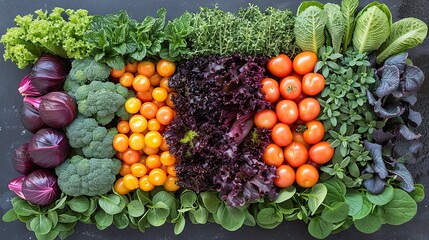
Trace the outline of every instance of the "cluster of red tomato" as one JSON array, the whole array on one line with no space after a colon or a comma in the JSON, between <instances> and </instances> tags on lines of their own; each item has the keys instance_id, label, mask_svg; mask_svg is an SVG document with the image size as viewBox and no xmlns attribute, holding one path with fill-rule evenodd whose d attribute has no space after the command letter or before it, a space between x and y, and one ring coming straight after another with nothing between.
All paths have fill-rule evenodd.
<instances>
[{"instance_id":1,"label":"cluster of red tomato","mask_svg":"<svg viewBox=\"0 0 429 240\"><path fill-rule=\"evenodd\" d=\"M333 158L334 150L327 141L322 141L324 136L324 125L316 119L320 112L320 105L315 96L321 92L325 85L325 79L321 74L312 72L317 62L317 56L312 52L301 52L292 61L288 56L281 54L270 59L267 65L269 72L280 79L280 82L272 78L266 78L262 80L262 90L265 94L266 100L273 103L273 109L264 109L255 115L254 122L257 127L271 129L271 136L273 143L268 145L263 154L263 159L266 164L278 167L274 184L279 187L284 188L290 186L296 182L300 187L308 188L316 184L319 178L318 166L328 162Z\"/></svg>"},{"instance_id":2,"label":"cluster of red tomato","mask_svg":"<svg viewBox=\"0 0 429 240\"><path fill-rule=\"evenodd\" d=\"M117 193L122 194L127 194L128 192L139 188L144 191L151 191L154 187L163 185L167 191L176 191L179 187L176 182L179 180L174 169L176 158L170 154L168 146L162 135L165 128L171 121L175 115L174 104L171 98L175 93L168 86L168 78L174 74L176 68L175 63L162 59L156 63L149 61L145 61L129 63L121 70L112 69L111 76L117 79L121 85L130 88L136 92L136 97L129 98L125 103L125 110L133 116L127 121L120 121L117 126L118 134L114 137L113 146L117 152L116 156L122 161L122 166L120 172L121 177L115 182L114 188Z\"/></svg>"}]
</instances>

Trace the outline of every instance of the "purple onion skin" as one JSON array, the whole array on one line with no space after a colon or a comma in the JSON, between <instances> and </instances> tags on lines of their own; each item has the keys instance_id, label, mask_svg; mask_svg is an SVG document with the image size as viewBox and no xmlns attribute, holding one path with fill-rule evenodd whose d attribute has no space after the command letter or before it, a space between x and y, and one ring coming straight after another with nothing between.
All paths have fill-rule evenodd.
<instances>
[{"instance_id":1,"label":"purple onion skin","mask_svg":"<svg viewBox=\"0 0 429 240\"><path fill-rule=\"evenodd\" d=\"M33 86L39 91L41 95L54 91L58 91L62 90L64 82L70 68L70 62L57 56L47 54L40 57L33 66L30 71L28 75L30 79Z\"/></svg>"},{"instance_id":2,"label":"purple onion skin","mask_svg":"<svg viewBox=\"0 0 429 240\"><path fill-rule=\"evenodd\" d=\"M74 100L71 96L66 93L62 92L52 92L47 94L42 97L39 109L39 113L44 123L50 127L55 128L60 128L64 127L68 125L75 119L77 112L77 106Z\"/></svg>"},{"instance_id":3,"label":"purple onion skin","mask_svg":"<svg viewBox=\"0 0 429 240\"><path fill-rule=\"evenodd\" d=\"M38 109L37 109L30 103L24 101L20 113L21 121L24 128L34 134L35 133L46 126L39 113Z\"/></svg>"},{"instance_id":4,"label":"purple onion skin","mask_svg":"<svg viewBox=\"0 0 429 240\"><path fill-rule=\"evenodd\" d=\"M22 177L18 177L11 180L8 185L8 188L12 191L19 197L22 199L27 200L22 192L22 184L25 178L25 176L20 176Z\"/></svg>"},{"instance_id":5,"label":"purple onion skin","mask_svg":"<svg viewBox=\"0 0 429 240\"><path fill-rule=\"evenodd\" d=\"M28 143L25 143L16 148L13 157L13 164L17 172L24 175L27 175L33 171L39 168L30 158L29 154L28 153Z\"/></svg>"},{"instance_id":6,"label":"purple onion skin","mask_svg":"<svg viewBox=\"0 0 429 240\"><path fill-rule=\"evenodd\" d=\"M23 102L26 103L28 103L32 105L35 109L39 109L42 98L41 100L41 96L36 97L32 96L26 96L23 98Z\"/></svg>"},{"instance_id":7,"label":"purple onion skin","mask_svg":"<svg viewBox=\"0 0 429 240\"><path fill-rule=\"evenodd\" d=\"M41 96L41 93L36 89L32 83L31 79L30 79L29 75L26 75L21 81L18 87L18 90L22 96L32 96L34 97Z\"/></svg>"},{"instance_id":8,"label":"purple onion skin","mask_svg":"<svg viewBox=\"0 0 429 240\"><path fill-rule=\"evenodd\" d=\"M48 128L44 128L35 133L31 139L28 146L28 152L33 162L37 165L43 168L53 168L59 165L64 162L68 155L70 150L70 148L67 137L63 131L56 129Z\"/></svg>"},{"instance_id":9,"label":"purple onion skin","mask_svg":"<svg viewBox=\"0 0 429 240\"><path fill-rule=\"evenodd\" d=\"M58 198L60 194L60 190L57 183L57 176L49 170L45 169L40 169L32 172L23 180L22 185L22 192L26 200L34 204L41 205L48 205L54 202Z\"/></svg>"}]
</instances>

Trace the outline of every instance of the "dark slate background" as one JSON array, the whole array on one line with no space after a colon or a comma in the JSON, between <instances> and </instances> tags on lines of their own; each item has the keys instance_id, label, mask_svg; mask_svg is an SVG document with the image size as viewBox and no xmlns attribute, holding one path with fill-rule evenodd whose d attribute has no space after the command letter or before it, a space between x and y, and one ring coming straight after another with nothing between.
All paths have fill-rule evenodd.
<instances>
[{"instance_id":1,"label":"dark slate background","mask_svg":"<svg viewBox=\"0 0 429 240\"><path fill-rule=\"evenodd\" d=\"M50 10L56 6L76 9L81 8L88 9L91 14L101 14L114 13L121 9L127 10L132 17L140 21L147 15L155 15L157 8L166 7L168 19L176 17L185 11L197 11L199 6L212 7L217 2L222 10L235 11L240 7L247 6L248 2L254 3L264 9L268 6L280 8L289 8L295 12L301 0L286 1L273 0L269 1L258 0L250 1L236 0L198 1L182 0L178 1L168 0L137 1L125 0L104 1L98 0L86 1L60 0L40 1L20 1L0 0L0 34L3 35L8 27L14 26L13 18L17 15L23 15L34 12L37 8ZM120 230L112 227L100 232L95 226L79 224L74 235L69 239L135 239L139 238L162 239L303 239L312 238L307 232L306 224L298 221L285 222L273 230L268 230L257 227L244 227L235 232L230 232L215 224L195 225L188 222L183 233L178 236L174 236L172 223L159 228L151 227L144 233L132 229ZM29 139L30 135L21 125L19 118L19 111L22 99L17 90L18 83L27 72L18 69L14 63L0 61L0 194L0 215L4 214L11 207L10 198L14 195L8 190L7 185L10 180L19 175L14 171L11 161L11 155L14 148ZM429 213L428 208L429 196L424 201L418 204L418 214L412 221L400 226L384 226L376 233L370 235L362 234L353 228L331 236L328 239L428 239L429 233ZM395 20L412 16L422 19L425 23L429 25L429 0L383 0L389 6ZM429 155L429 147L428 136L429 126L425 120L419 129L424 139L425 147L417 164L409 166L418 183L422 183L429 189L429 162L425 160ZM35 236L26 229L25 224L19 222L7 223L0 221L0 238L11 240L35 239ZM424 44L410 51L410 55L415 64L421 68L429 77L429 37ZM416 110L423 112L424 119L429 119L429 81L426 81L420 92ZM361 1L361 7L371 1ZM0 54L3 55L3 47L0 47ZM340 2L340 0L331 0L330 2Z\"/></svg>"}]
</instances>

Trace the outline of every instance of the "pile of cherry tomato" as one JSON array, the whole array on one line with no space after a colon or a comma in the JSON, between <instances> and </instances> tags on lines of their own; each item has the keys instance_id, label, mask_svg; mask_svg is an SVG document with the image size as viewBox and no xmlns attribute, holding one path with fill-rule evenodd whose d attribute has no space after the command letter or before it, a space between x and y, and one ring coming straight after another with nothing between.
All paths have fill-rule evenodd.
<instances>
[{"instance_id":1,"label":"pile of cherry tomato","mask_svg":"<svg viewBox=\"0 0 429 240\"><path fill-rule=\"evenodd\" d=\"M117 152L116 157L123 161L120 171L121 177L114 183L114 189L117 193L122 195L139 188L144 191L151 191L156 186L163 186L168 191L175 191L180 188L176 183L178 180L174 167L176 159L169 151L168 146L162 135L165 128L171 121L175 115L174 104L171 97L175 94L168 86L168 78L174 74L176 67L174 63L166 60L161 59L156 63L146 60L139 62L128 63L122 70L111 69L111 77L122 85L135 91L136 97L128 98L125 104L125 108L128 113L133 114L129 121L121 120L117 125L118 134L114 137L113 146Z\"/></svg>"},{"instance_id":2,"label":"pile of cherry tomato","mask_svg":"<svg viewBox=\"0 0 429 240\"><path fill-rule=\"evenodd\" d=\"M321 92L325 85L325 79L321 74L312 72L317 62L317 56L312 52L301 52L292 61L288 56L281 54L268 60L267 67L273 78L266 78L262 80L262 90L265 94L266 100L273 103L273 109L264 109L255 115L254 122L257 127L271 129L271 136L273 143L268 145L264 151L263 160L266 164L277 167L276 176L274 184L279 187L284 188L293 185L295 181L301 187L308 188L316 184L319 178L318 166L328 162L333 158L334 150L327 141L322 141L324 136L324 125L316 119L320 112L320 105L315 96Z\"/></svg>"}]
</instances>

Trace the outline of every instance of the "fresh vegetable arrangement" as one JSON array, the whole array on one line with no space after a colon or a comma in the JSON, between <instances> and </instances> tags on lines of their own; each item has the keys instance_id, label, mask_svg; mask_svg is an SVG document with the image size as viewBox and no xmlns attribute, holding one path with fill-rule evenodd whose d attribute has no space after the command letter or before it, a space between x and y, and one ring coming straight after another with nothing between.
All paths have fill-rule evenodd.
<instances>
[{"instance_id":1,"label":"fresh vegetable arrangement","mask_svg":"<svg viewBox=\"0 0 429 240\"><path fill-rule=\"evenodd\" d=\"M12 161L17 172L24 175L11 180L8 187L18 195L12 199L12 209L4 214L3 221L21 220L40 239L64 239L73 234L77 222L95 224L100 231L114 224L119 230L129 226L143 231L150 226L160 226L167 222L173 223L176 235L182 232L188 219L195 225L213 221L231 232L245 225L273 229L284 221L301 220L308 224L308 231L313 237L322 239L352 226L364 233L374 233L384 224L399 225L411 220L417 212L417 203L424 199L424 185L415 183L406 166L415 162L423 145L415 128L422 123L422 116L413 109L418 91L424 80L423 72L408 59L407 50L423 42L427 34L427 25L419 19L407 18L393 23L389 7L374 1L358 11L359 0L344 0L339 4L303 1L295 17L291 11L269 7L264 11L253 5L239 10L236 14L223 11L216 6L212 9L202 8L196 13L186 12L178 18L165 22L165 8L139 22L123 11L105 16L87 14L86 10L53 9L51 13L38 10L35 15L16 16L17 27L11 28L0 38L5 48L4 58L12 60L21 68L31 65L30 71L21 81L18 90L24 97L20 116L24 127L34 134L30 140L16 148Z\"/></svg>"}]
</instances>

